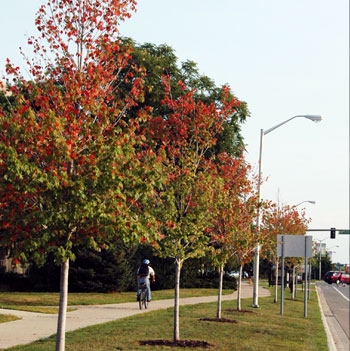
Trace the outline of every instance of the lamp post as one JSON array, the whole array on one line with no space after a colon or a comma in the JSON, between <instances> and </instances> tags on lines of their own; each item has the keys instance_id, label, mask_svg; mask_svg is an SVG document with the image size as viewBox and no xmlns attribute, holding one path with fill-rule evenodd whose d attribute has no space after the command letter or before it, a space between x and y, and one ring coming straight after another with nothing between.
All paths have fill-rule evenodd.
<instances>
[{"instance_id":1,"label":"lamp post","mask_svg":"<svg viewBox=\"0 0 350 351\"><path fill-rule=\"evenodd\" d=\"M315 204L317 203L314 201L307 200L303 201L299 203L298 204L293 206L294 207L296 207L304 203L308 203Z\"/></svg>"},{"instance_id":2,"label":"lamp post","mask_svg":"<svg viewBox=\"0 0 350 351\"><path fill-rule=\"evenodd\" d=\"M257 196L258 204L257 209L256 226L256 230L258 234L260 230L260 189L261 179L262 161L263 139L264 135L269 133L288 122L294 119L299 117L308 119L314 122L318 122L322 120L322 117L319 115L297 115L271 128L264 131L262 128L260 131L260 145L259 158L258 183ZM253 303L253 307L257 308L259 307L258 302L258 296L259 274L259 256L260 246L258 243L255 250L254 271Z\"/></svg>"},{"instance_id":3,"label":"lamp post","mask_svg":"<svg viewBox=\"0 0 350 351\"><path fill-rule=\"evenodd\" d=\"M321 260L322 254L321 243L328 238L325 238L321 240L317 240L317 241L319 244L319 280L321 280Z\"/></svg>"}]
</instances>

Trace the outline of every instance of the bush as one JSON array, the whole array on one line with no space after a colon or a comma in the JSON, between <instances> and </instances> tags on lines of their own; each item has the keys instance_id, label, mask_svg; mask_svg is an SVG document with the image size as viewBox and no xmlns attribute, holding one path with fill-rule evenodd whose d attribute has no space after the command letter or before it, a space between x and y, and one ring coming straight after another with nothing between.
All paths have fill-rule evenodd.
<instances>
[{"instance_id":1,"label":"bush","mask_svg":"<svg viewBox=\"0 0 350 351\"><path fill-rule=\"evenodd\" d=\"M137 290L136 276L137 270L144 258L148 258L156 274L156 282L151 286L153 290L172 289L175 285L175 268L174 259L168 258L164 259L153 255L152 248L148 246L143 246L127 248L122 244L118 244L113 250L106 250L96 251L82 247L75 250L76 260L70 262L69 279L69 292L100 292L133 291ZM60 281L60 267L54 264L53 257L49 256L44 266L40 267L34 264L30 266L28 277L17 275L7 278L5 287L5 280L1 279L3 289L22 291L45 291L58 292ZM180 283L180 288L219 288L219 276L217 272L213 271L212 267L206 268L203 259L189 259L184 262L181 272ZM236 279L224 275L223 288L236 289Z\"/></svg>"},{"instance_id":2,"label":"bush","mask_svg":"<svg viewBox=\"0 0 350 351\"><path fill-rule=\"evenodd\" d=\"M19 292L30 291L31 289L29 282L29 278L28 277L21 274L9 272L0 272L0 291L17 291Z\"/></svg>"},{"instance_id":3,"label":"bush","mask_svg":"<svg viewBox=\"0 0 350 351\"><path fill-rule=\"evenodd\" d=\"M102 250L101 252L85 249L79 249L76 253L76 260L72 263L70 268L69 291L80 292L108 292L134 290L136 289L135 276L133 270L135 269L128 263L128 259L125 251L119 249L115 251Z\"/></svg>"}]
</instances>

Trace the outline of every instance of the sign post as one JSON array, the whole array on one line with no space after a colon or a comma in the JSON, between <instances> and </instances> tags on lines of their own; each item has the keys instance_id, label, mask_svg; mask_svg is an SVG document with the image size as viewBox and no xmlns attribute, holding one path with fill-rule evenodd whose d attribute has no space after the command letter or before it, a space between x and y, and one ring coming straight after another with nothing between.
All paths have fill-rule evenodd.
<instances>
[{"instance_id":1,"label":"sign post","mask_svg":"<svg viewBox=\"0 0 350 351\"><path fill-rule=\"evenodd\" d=\"M284 314L284 257L304 257L305 266L304 275L304 317L307 317L307 313L308 281L308 258L312 257L312 236L290 235L283 235L279 234L277 237L277 256L281 256L281 301L280 314Z\"/></svg>"},{"instance_id":2,"label":"sign post","mask_svg":"<svg viewBox=\"0 0 350 351\"><path fill-rule=\"evenodd\" d=\"M306 235L305 237L305 243L304 260L305 264L304 275L304 316L306 319L307 315L307 283L308 279L307 278L308 274L307 263L307 250L306 239Z\"/></svg>"},{"instance_id":3,"label":"sign post","mask_svg":"<svg viewBox=\"0 0 350 351\"><path fill-rule=\"evenodd\" d=\"M284 256L285 258L284 249L284 237L282 234L281 251L282 251L281 256L281 290L280 309L280 314L283 315L284 311L284 269L285 271L284 264Z\"/></svg>"},{"instance_id":4,"label":"sign post","mask_svg":"<svg viewBox=\"0 0 350 351\"><path fill-rule=\"evenodd\" d=\"M310 257L309 266L309 274L308 289L308 299L310 300L311 283L312 267L311 258Z\"/></svg>"}]
</instances>

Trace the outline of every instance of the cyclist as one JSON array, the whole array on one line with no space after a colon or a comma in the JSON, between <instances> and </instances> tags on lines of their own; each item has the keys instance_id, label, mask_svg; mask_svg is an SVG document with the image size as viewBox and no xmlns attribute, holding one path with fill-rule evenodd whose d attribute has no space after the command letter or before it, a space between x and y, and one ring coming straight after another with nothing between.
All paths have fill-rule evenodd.
<instances>
[{"instance_id":1,"label":"cyclist","mask_svg":"<svg viewBox=\"0 0 350 351\"><path fill-rule=\"evenodd\" d=\"M138 288L137 293L137 301L139 301L141 292L141 284L145 282L147 289L147 299L149 303L151 299L150 278L152 278L152 282L155 282L155 273L152 267L150 267L150 262L148 259L144 259L142 263L137 272L137 284Z\"/></svg>"}]
</instances>

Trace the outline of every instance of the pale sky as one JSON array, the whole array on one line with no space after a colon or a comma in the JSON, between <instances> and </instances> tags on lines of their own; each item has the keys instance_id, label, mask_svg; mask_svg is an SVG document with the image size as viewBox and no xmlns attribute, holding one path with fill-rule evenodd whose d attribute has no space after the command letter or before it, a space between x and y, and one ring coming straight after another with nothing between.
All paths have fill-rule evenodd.
<instances>
[{"instance_id":1,"label":"pale sky","mask_svg":"<svg viewBox=\"0 0 350 351\"><path fill-rule=\"evenodd\" d=\"M296 118L265 136L262 168L264 176L269 178L261 187L262 198L290 205L294 205L307 200L317 201L315 205L305 203L300 206L312 220L309 228L324 229L332 228L349 229L349 0L174 0L139 0L137 13L121 26L121 34L132 38L139 43L167 44L174 48L181 62L188 59L197 62L200 72L209 76L219 85L228 83L237 97L247 102L251 116L243 127L243 136L247 145L247 159L257 170L260 129L268 129L296 115L307 114L320 114L324 119L319 123L314 123L304 118ZM0 72L2 76L6 56L21 65L18 47L25 47L26 35L35 34L34 15L42 0L0 0L0 48ZM328 250L333 251L333 262L349 263L349 235L337 235L335 240L329 239L329 232L312 232L314 240L324 240Z\"/></svg>"}]
</instances>

